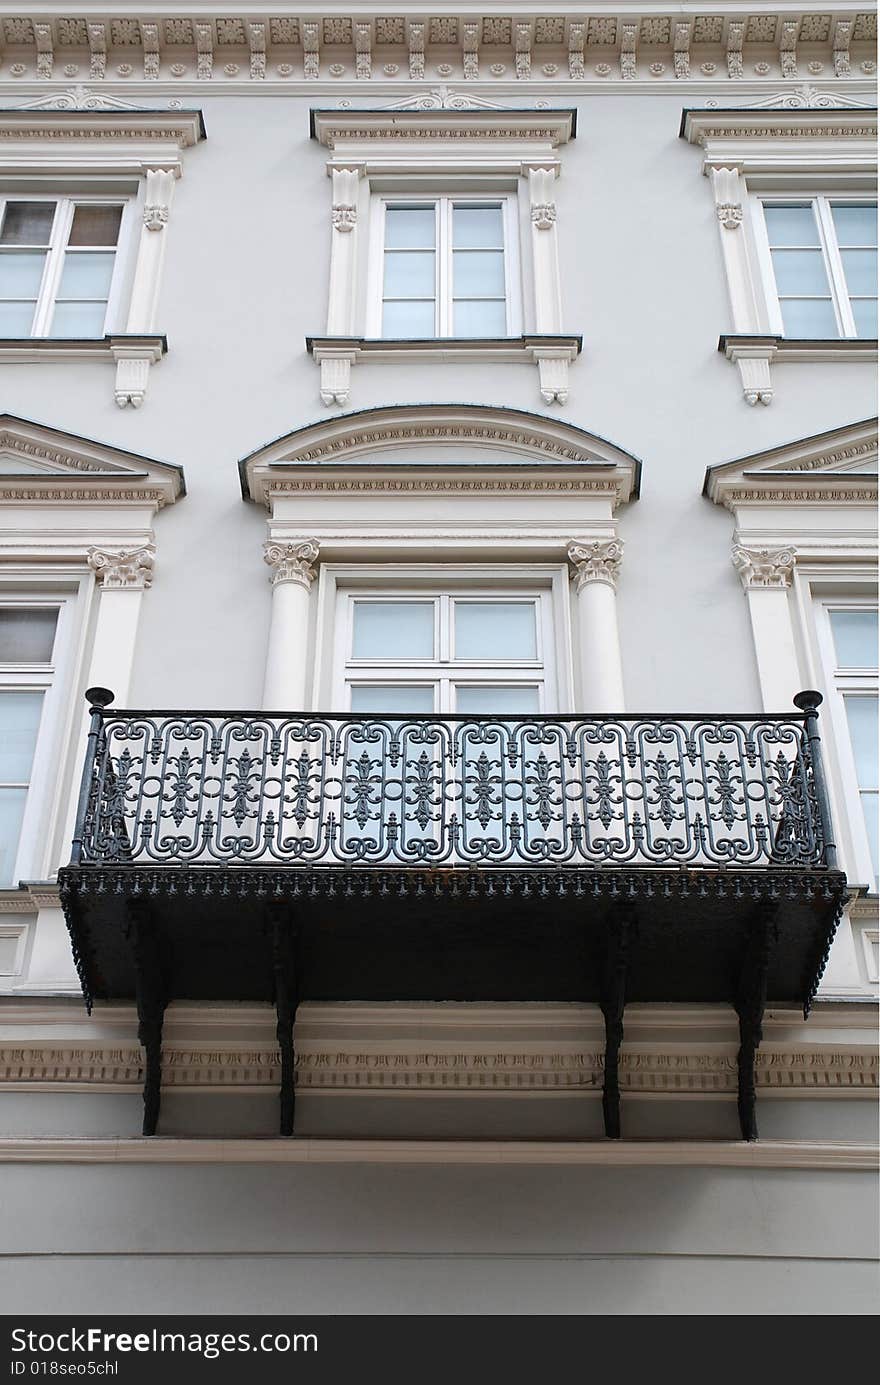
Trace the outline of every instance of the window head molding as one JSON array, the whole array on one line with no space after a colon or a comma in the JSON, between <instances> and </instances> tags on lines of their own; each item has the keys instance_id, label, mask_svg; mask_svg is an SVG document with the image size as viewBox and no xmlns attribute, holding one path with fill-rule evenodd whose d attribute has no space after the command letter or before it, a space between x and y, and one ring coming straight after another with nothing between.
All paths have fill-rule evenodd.
<instances>
[{"instance_id":1,"label":"window head molding","mask_svg":"<svg viewBox=\"0 0 880 1385\"><path fill-rule=\"evenodd\" d=\"M642 463L630 453L574 425L520 410L467 404L397 405L354 412L301 427L263 446L239 461L242 496L270 508L279 497L344 491L350 494L389 491L400 493L537 493L544 485L558 488L563 478L568 491L604 495L614 507L638 497Z\"/></svg>"},{"instance_id":2,"label":"window head molding","mask_svg":"<svg viewBox=\"0 0 880 1385\"><path fill-rule=\"evenodd\" d=\"M30 517L46 506L46 529L52 528L52 541L63 543L66 557L79 550L76 541L71 551L69 534L65 538L63 518L57 513L67 506L112 510L101 523L101 530L120 537L128 545L142 541L145 515L149 519L157 510L176 501L186 493L182 468L4 413L0 417L0 499L7 507L11 536L23 525L17 507L24 506ZM90 540L85 526L81 544L83 555ZM50 546L48 531L41 546ZM9 542L2 540L4 552L8 552ZM28 528L36 526L33 518L28 519ZM127 524L132 525L130 535L125 532ZM70 530L80 527L74 520Z\"/></svg>"},{"instance_id":3,"label":"window head molding","mask_svg":"<svg viewBox=\"0 0 880 1385\"><path fill-rule=\"evenodd\" d=\"M435 337L424 339L431 326L418 326L421 354L438 362L447 359L454 314L456 248L453 227L458 199L498 201L504 228L500 242L491 244L503 259L505 335L486 336L500 328L490 313L491 328L468 320L474 329L469 348L483 360L511 360L510 341L521 338L515 358L538 364L540 397L548 404L567 403L569 366L578 350L574 336L561 336L561 299L554 183L560 171L559 149L576 135L574 110L500 109L479 98L459 96L448 105L426 107L414 97L394 108L338 111L311 110L310 136L332 153L326 168L332 181L330 278L326 336L310 336L321 371L320 398L326 407L349 403L351 367L365 355L364 343L372 340L371 359L380 360L375 322L383 320L383 276L388 268L385 193L404 203L412 197L447 209L436 223L432 244L421 240L417 297L423 306L434 303ZM394 292L410 297L415 283L406 279ZM480 239L463 243L456 249L487 249ZM413 268L412 246L399 247ZM527 212L518 204L527 189ZM527 255L521 240L527 240L532 254ZM473 284L461 296L470 298ZM400 334L388 328L389 339Z\"/></svg>"},{"instance_id":4,"label":"window head molding","mask_svg":"<svg viewBox=\"0 0 880 1385\"><path fill-rule=\"evenodd\" d=\"M825 99L821 108L782 106L754 108L702 109L684 108L682 115L679 136L703 149L703 172L708 175L713 168L734 167L749 175L794 175L803 170L812 175L876 172L877 108L855 103L836 95Z\"/></svg>"},{"instance_id":5,"label":"window head molding","mask_svg":"<svg viewBox=\"0 0 880 1385\"><path fill-rule=\"evenodd\" d=\"M54 199L60 188L68 190L100 180L113 179L129 197L134 187L139 191L135 210L140 223L119 247L120 257L131 255L133 266L127 311L112 335L78 343L53 337L24 341L7 337L0 342L0 361L31 361L37 351L54 360L81 360L100 356L115 363L114 399L120 407L140 407L146 395L150 366L160 360L166 348L165 338L155 327L169 215L175 182L183 172L183 152L206 138L201 111L134 109L115 102L109 110L107 98L87 109L70 106L63 93L42 98L39 107L0 111L0 182L26 177L33 190L45 190L47 199ZM67 98L88 99L75 91Z\"/></svg>"},{"instance_id":6,"label":"window head molding","mask_svg":"<svg viewBox=\"0 0 880 1385\"><path fill-rule=\"evenodd\" d=\"M864 509L864 519L857 524L865 529L865 541L877 528L873 509L877 500L877 418L842 427L707 468L703 490L704 496L733 512L740 535L755 529L755 539L762 538L768 510L775 509L780 527L800 526L800 548L809 541L802 524L814 528L819 519L799 520L794 507L804 506L837 509L842 506ZM828 521L839 529L842 521L839 514Z\"/></svg>"}]
</instances>

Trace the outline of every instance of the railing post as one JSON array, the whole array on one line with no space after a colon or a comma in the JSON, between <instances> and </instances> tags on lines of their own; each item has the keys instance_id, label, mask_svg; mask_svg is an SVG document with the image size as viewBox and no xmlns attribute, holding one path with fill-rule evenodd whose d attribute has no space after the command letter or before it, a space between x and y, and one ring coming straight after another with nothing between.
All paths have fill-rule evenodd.
<instances>
[{"instance_id":1,"label":"railing post","mask_svg":"<svg viewBox=\"0 0 880 1385\"><path fill-rule=\"evenodd\" d=\"M805 731L810 750L810 758L824 844L824 863L828 869L837 869L837 856L822 754L818 709L823 700L822 694L815 690L803 690L794 697L794 705L805 715Z\"/></svg>"},{"instance_id":2,"label":"railing post","mask_svg":"<svg viewBox=\"0 0 880 1385\"><path fill-rule=\"evenodd\" d=\"M89 704L90 714L90 727L88 732L86 753L78 800L74 834L71 852L71 864L76 865L81 862L86 820L93 777L97 756L98 745L102 729L104 709L114 701L114 694L111 690L101 687L93 687L86 690L86 698Z\"/></svg>"}]
</instances>

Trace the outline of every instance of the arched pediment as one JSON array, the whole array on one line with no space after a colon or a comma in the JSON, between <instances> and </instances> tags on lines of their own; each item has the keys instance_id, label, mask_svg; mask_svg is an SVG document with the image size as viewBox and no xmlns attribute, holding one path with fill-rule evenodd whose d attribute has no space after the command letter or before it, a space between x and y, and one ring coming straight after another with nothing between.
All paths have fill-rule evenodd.
<instances>
[{"instance_id":1,"label":"arched pediment","mask_svg":"<svg viewBox=\"0 0 880 1385\"><path fill-rule=\"evenodd\" d=\"M522 410L467 404L395 405L349 413L299 428L257 449L239 462L243 496L271 508L273 495L283 491L349 488L359 490L449 491L566 488L577 491L592 490L610 495L614 507L638 496L642 462L624 449L574 425Z\"/></svg>"}]
</instances>

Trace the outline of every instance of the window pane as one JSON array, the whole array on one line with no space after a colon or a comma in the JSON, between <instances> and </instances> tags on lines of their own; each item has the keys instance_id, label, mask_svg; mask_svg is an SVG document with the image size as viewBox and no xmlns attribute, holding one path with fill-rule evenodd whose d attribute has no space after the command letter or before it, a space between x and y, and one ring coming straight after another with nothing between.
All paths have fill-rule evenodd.
<instances>
[{"instance_id":1,"label":"window pane","mask_svg":"<svg viewBox=\"0 0 880 1385\"><path fill-rule=\"evenodd\" d=\"M878 698L874 696L846 695L844 699L847 715L858 783L860 790L878 790L878 756L880 752L880 738L878 734Z\"/></svg>"},{"instance_id":2,"label":"window pane","mask_svg":"<svg viewBox=\"0 0 880 1385\"><path fill-rule=\"evenodd\" d=\"M24 202L8 202L5 209L0 244L15 245L48 245L55 213L56 203Z\"/></svg>"},{"instance_id":3,"label":"window pane","mask_svg":"<svg viewBox=\"0 0 880 1385\"><path fill-rule=\"evenodd\" d=\"M351 711L358 713L377 713L431 714L434 710L434 686L408 686L390 685L352 685L351 690Z\"/></svg>"},{"instance_id":4,"label":"window pane","mask_svg":"<svg viewBox=\"0 0 880 1385\"><path fill-rule=\"evenodd\" d=\"M433 298L435 291L435 258L433 252L414 252L396 251L385 254L385 265L384 296L388 298Z\"/></svg>"},{"instance_id":5,"label":"window pane","mask_svg":"<svg viewBox=\"0 0 880 1385\"><path fill-rule=\"evenodd\" d=\"M0 253L0 297L25 299L37 297L43 273L46 257L44 252L24 252Z\"/></svg>"},{"instance_id":6,"label":"window pane","mask_svg":"<svg viewBox=\"0 0 880 1385\"><path fill-rule=\"evenodd\" d=\"M834 204L831 209L839 246L843 247L848 246L869 246L877 244L877 205Z\"/></svg>"},{"instance_id":7,"label":"window pane","mask_svg":"<svg viewBox=\"0 0 880 1385\"><path fill-rule=\"evenodd\" d=\"M353 634L352 657L359 658L432 658L434 654L434 602L355 601L353 611Z\"/></svg>"},{"instance_id":8,"label":"window pane","mask_svg":"<svg viewBox=\"0 0 880 1385\"><path fill-rule=\"evenodd\" d=\"M878 338L878 305L876 299L866 300L852 300L851 305L857 333L860 338L871 339Z\"/></svg>"},{"instance_id":9,"label":"window pane","mask_svg":"<svg viewBox=\"0 0 880 1385\"><path fill-rule=\"evenodd\" d=\"M837 324L832 305L830 300L814 299L788 299L782 301L780 305L782 312L785 336L793 338L832 338L839 336Z\"/></svg>"},{"instance_id":10,"label":"window pane","mask_svg":"<svg viewBox=\"0 0 880 1385\"><path fill-rule=\"evenodd\" d=\"M48 609L44 610L27 608L0 608L0 663L47 663L51 662L58 616L57 610Z\"/></svg>"},{"instance_id":11,"label":"window pane","mask_svg":"<svg viewBox=\"0 0 880 1385\"><path fill-rule=\"evenodd\" d=\"M0 300L0 337L11 338L21 338L30 336L32 327L35 307L35 303L4 303Z\"/></svg>"},{"instance_id":12,"label":"window pane","mask_svg":"<svg viewBox=\"0 0 880 1385\"><path fill-rule=\"evenodd\" d=\"M841 250L841 255L849 294L873 296L877 290L877 251L860 249Z\"/></svg>"},{"instance_id":13,"label":"window pane","mask_svg":"<svg viewBox=\"0 0 880 1385\"><path fill-rule=\"evenodd\" d=\"M51 328L52 335L59 337L72 337L95 338L103 335L106 303L58 303L54 311Z\"/></svg>"},{"instance_id":14,"label":"window pane","mask_svg":"<svg viewBox=\"0 0 880 1385\"><path fill-rule=\"evenodd\" d=\"M512 686L474 685L458 685L456 689L456 709L459 713L504 716L525 716L539 712L539 690L535 685Z\"/></svg>"},{"instance_id":15,"label":"window pane","mask_svg":"<svg viewBox=\"0 0 880 1385\"><path fill-rule=\"evenodd\" d=\"M501 206L483 207L455 206L453 210L453 248L486 248L499 249L503 247L503 218Z\"/></svg>"},{"instance_id":16,"label":"window pane","mask_svg":"<svg viewBox=\"0 0 880 1385\"><path fill-rule=\"evenodd\" d=\"M29 778L41 712L43 696L42 692L5 692L0 692L0 784L25 784Z\"/></svg>"},{"instance_id":17,"label":"window pane","mask_svg":"<svg viewBox=\"0 0 880 1385\"><path fill-rule=\"evenodd\" d=\"M433 338L435 334L435 309L433 301L422 302L414 301L386 302L383 308L383 336L389 338Z\"/></svg>"},{"instance_id":18,"label":"window pane","mask_svg":"<svg viewBox=\"0 0 880 1385\"><path fill-rule=\"evenodd\" d=\"M828 294L828 282L821 250L775 250L772 257L778 293L782 296L789 295L816 295L820 296Z\"/></svg>"},{"instance_id":19,"label":"window pane","mask_svg":"<svg viewBox=\"0 0 880 1385\"><path fill-rule=\"evenodd\" d=\"M507 334L506 307L505 301L472 301L462 300L454 303L454 334L463 337L503 337Z\"/></svg>"},{"instance_id":20,"label":"window pane","mask_svg":"<svg viewBox=\"0 0 880 1385\"><path fill-rule=\"evenodd\" d=\"M537 658L536 608L533 602L455 602L455 657L460 659L509 660L532 660Z\"/></svg>"},{"instance_id":21,"label":"window pane","mask_svg":"<svg viewBox=\"0 0 880 1385\"><path fill-rule=\"evenodd\" d=\"M765 220L770 246L819 246L820 242L817 222L811 205L777 206L769 206L765 204Z\"/></svg>"},{"instance_id":22,"label":"window pane","mask_svg":"<svg viewBox=\"0 0 880 1385\"><path fill-rule=\"evenodd\" d=\"M505 294L504 259L502 251L456 251L453 258L454 270L454 296L466 298L493 297L503 298Z\"/></svg>"},{"instance_id":23,"label":"window pane","mask_svg":"<svg viewBox=\"0 0 880 1385\"><path fill-rule=\"evenodd\" d=\"M66 254L58 295L58 299L81 298L104 299L108 297L115 259L115 252L84 253Z\"/></svg>"},{"instance_id":24,"label":"window pane","mask_svg":"<svg viewBox=\"0 0 880 1385\"><path fill-rule=\"evenodd\" d=\"M68 245L73 246L113 246L117 244L122 212L122 206L106 206L78 205L74 211Z\"/></svg>"},{"instance_id":25,"label":"window pane","mask_svg":"<svg viewBox=\"0 0 880 1385\"><path fill-rule=\"evenodd\" d=\"M878 612L874 610L858 611L830 611L830 618L838 667L845 668L872 668L878 665Z\"/></svg>"},{"instance_id":26,"label":"window pane","mask_svg":"<svg viewBox=\"0 0 880 1385\"><path fill-rule=\"evenodd\" d=\"M0 888L15 884L13 873L20 835L27 793L26 789L0 789Z\"/></svg>"},{"instance_id":27,"label":"window pane","mask_svg":"<svg viewBox=\"0 0 880 1385\"><path fill-rule=\"evenodd\" d=\"M435 243L435 230L436 220L434 204L430 204L419 208L408 207L404 208L387 207L385 221L385 244L387 248L433 248Z\"/></svg>"}]
</instances>

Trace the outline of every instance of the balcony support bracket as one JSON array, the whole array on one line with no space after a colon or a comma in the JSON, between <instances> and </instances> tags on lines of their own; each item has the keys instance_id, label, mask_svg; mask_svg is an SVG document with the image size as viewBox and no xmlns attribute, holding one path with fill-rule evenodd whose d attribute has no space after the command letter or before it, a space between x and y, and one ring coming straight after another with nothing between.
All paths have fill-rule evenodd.
<instances>
[{"instance_id":1,"label":"balcony support bracket","mask_svg":"<svg viewBox=\"0 0 880 1385\"><path fill-rule=\"evenodd\" d=\"M133 949L136 1003L138 1019L138 1039L145 1052L143 1099L144 1108L142 1130L143 1136L152 1136L156 1133L161 1101L161 1041L167 994L156 931L147 902L140 897L128 901L128 930Z\"/></svg>"},{"instance_id":2,"label":"balcony support bracket","mask_svg":"<svg viewBox=\"0 0 880 1385\"><path fill-rule=\"evenodd\" d=\"M298 933L289 905L274 903L268 907L268 923L271 942L276 1014L277 1018L276 1031L281 1061L280 1108L280 1135L286 1137L294 1134L295 1097L295 1058L293 1032L299 998L297 956Z\"/></svg>"},{"instance_id":3,"label":"balcony support bracket","mask_svg":"<svg viewBox=\"0 0 880 1385\"><path fill-rule=\"evenodd\" d=\"M738 1057L738 1111L742 1138L747 1141L757 1140L755 1062L757 1050L763 1036L762 1025L766 1003L767 981L771 950L776 930L777 905L767 902L759 907L754 916L745 952L735 1006L739 1020L740 1042Z\"/></svg>"},{"instance_id":4,"label":"balcony support bracket","mask_svg":"<svg viewBox=\"0 0 880 1385\"><path fill-rule=\"evenodd\" d=\"M635 912L632 905L622 905L609 923L603 970L601 1007L605 1023L605 1040L603 1102L604 1130L608 1138L617 1139L621 1138L619 1070L619 1052L623 1037L623 1020L625 1004L627 974L635 926Z\"/></svg>"}]
</instances>

